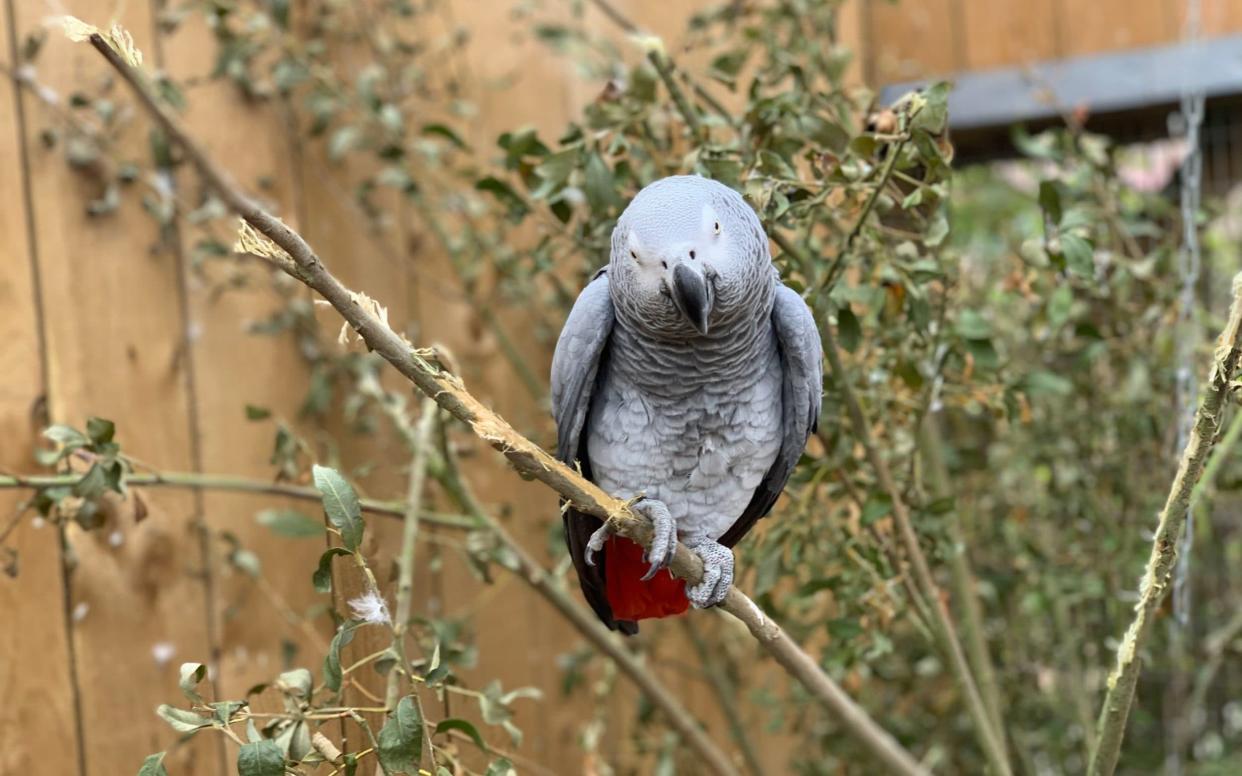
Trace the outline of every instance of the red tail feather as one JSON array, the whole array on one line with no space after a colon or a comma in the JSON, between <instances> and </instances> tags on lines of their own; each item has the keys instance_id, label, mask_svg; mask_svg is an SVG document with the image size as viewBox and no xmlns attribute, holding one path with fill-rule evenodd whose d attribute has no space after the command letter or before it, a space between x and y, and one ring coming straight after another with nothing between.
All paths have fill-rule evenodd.
<instances>
[{"instance_id":1,"label":"red tail feather","mask_svg":"<svg viewBox=\"0 0 1242 776\"><path fill-rule=\"evenodd\" d=\"M683 581L675 578L666 570L661 570L653 579L643 582L642 578L649 566L643 559L643 548L636 543L619 536L612 536L605 547L606 593L615 618L619 620L637 620L662 617L680 614L688 609L689 603L685 594Z\"/></svg>"}]
</instances>

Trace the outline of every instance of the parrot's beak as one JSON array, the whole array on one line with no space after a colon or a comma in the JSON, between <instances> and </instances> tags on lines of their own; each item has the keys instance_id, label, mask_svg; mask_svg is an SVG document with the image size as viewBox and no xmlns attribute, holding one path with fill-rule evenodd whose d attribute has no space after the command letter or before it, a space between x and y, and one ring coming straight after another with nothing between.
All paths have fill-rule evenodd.
<instances>
[{"instance_id":1,"label":"parrot's beak","mask_svg":"<svg viewBox=\"0 0 1242 776\"><path fill-rule=\"evenodd\" d=\"M713 299L712 290L703 273L698 267L681 262L674 267L672 278L672 297L675 305L700 334L707 335Z\"/></svg>"}]
</instances>

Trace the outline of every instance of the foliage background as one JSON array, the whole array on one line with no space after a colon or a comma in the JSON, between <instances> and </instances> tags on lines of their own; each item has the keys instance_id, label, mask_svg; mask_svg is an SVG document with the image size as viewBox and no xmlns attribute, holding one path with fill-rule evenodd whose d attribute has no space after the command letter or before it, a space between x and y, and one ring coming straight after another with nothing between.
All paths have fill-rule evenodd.
<instances>
[{"instance_id":1,"label":"foliage background","mask_svg":"<svg viewBox=\"0 0 1242 776\"><path fill-rule=\"evenodd\" d=\"M886 500L861 456L839 401L842 378L859 391L963 623L962 590L978 590L978 639L992 651L998 699L1023 773L1077 772L1158 509L1174 466L1177 218L1170 191L1141 191L1123 182L1128 153L1077 127L1018 140L1027 163L950 172L936 95L914 119L909 142L866 130L870 95L857 79L885 58L849 59L854 10L827 3L728 4L680 24L640 3L625 10L669 40L682 105L637 45L582 3L517 3L503 15L449 3L299 4L217 2L126 8L122 18L163 78L160 90L226 164L302 230L353 286L373 293L415 342L447 342L471 386L487 386L497 407L537 439L550 439L542 398L548 350L575 290L604 257L610 222L639 185L674 171L700 171L739 186L780 239L773 255L847 350L846 374L828 378L824 419L783 509L742 550L743 584L916 754L942 773L983 770L954 686L902 581ZM155 469L239 473L305 483L312 460L334 462L374 497L401 498L406 464L386 407L406 389L335 339L336 322L275 276L232 255L233 224L88 55L40 32L41 11L20 3L6 7L15 98L0 111L5 140L0 189L23 205L5 214L6 347L5 418L5 466L28 473L38 428L102 415L117 420L122 450ZM254 518L273 498L149 490L125 501L95 493L23 519L5 546L20 574L0 587L1 609L29 626L0 640L0 685L22 699L0 723L0 771L124 772L173 739L152 708L177 699L177 663L208 662L216 699L234 698L292 665L316 665L359 580L339 578L337 600L315 593L308 580L323 544ZM694 772L692 760L611 668L499 568L504 556L482 533L431 529L416 582L423 647L439 643L464 688L538 686L542 699L510 698L521 740L502 725L482 728L493 745L517 751L520 771ZM1239 476L1226 461L1200 509L1190 624L1153 644L1122 768L1147 774L1177 752L1190 773L1226 773L1237 767L1237 601L1228 570L1239 554L1227 493ZM648 628L637 647L723 741L730 741L716 686L737 701L748 737L770 772L866 772L864 757L723 622L704 614L688 622L714 655L701 674L691 633L673 621ZM461 434L453 436L485 501L563 573L553 498L507 475ZM1209 247L1193 323L1200 372L1219 323L1236 239L1228 208L1215 203L1203 219ZM201 736L169 755L172 773L213 772L234 758ZM366 554L387 583L398 532L374 524ZM346 660L384 646L361 632ZM573 110L539 110L549 89ZM963 556L978 581L954 586ZM86 4L71 11L94 21L108 11ZM463 750L466 763L482 772L488 760ZM892 189L870 198L890 166ZM461 713L484 722L486 703Z\"/></svg>"}]
</instances>

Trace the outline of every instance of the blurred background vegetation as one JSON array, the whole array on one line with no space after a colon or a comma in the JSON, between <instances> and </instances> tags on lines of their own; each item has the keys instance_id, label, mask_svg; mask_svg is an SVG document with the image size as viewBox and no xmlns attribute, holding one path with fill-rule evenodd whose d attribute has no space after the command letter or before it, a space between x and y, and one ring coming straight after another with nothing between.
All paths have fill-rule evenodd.
<instances>
[{"instance_id":1,"label":"blurred background vegetation","mask_svg":"<svg viewBox=\"0 0 1242 776\"><path fill-rule=\"evenodd\" d=\"M612 223L638 188L668 174L698 172L737 187L765 221L777 266L843 350L841 369L827 373L821 424L780 506L739 549L740 584L933 773L986 773L985 759L893 527L893 502L866 459L841 397L855 391L948 600L990 714L1000 722L1015 773L1082 773L1118 642L1131 617L1139 577L1228 305L1240 234L1227 162L1199 203L1185 121L1159 138L1096 132L1090 105L1071 106L1055 121L1005 128L1005 152L955 149L947 82L881 104L877 90L889 82L993 65L976 41L1031 22L973 5L963 33L960 3L747 2L658 4L526 0L483 9L446 0L339 2L215 0L123 9L161 98L244 184L304 233L330 266L385 307L390 322L418 345L439 344L467 383L537 441L555 438L546 414L547 359L570 303L607 254ZM186 744L151 711L178 698L178 663L201 660L213 700L251 698L254 708L301 708L287 682L248 692L286 670L383 658L387 639L360 628L352 645L332 641L366 584L359 569L339 565L311 586L324 535L316 506L286 489L312 485L311 463L328 463L399 515L416 419L407 389L285 277L235 249L236 222L89 51L70 47L33 4L10 3L2 132L5 334L4 428L1 617L0 690L21 701L0 712L0 773L132 773L149 752L167 750L170 774L233 772L232 742L199 734ZM510 575L514 550L483 524L441 468L424 496L430 518L419 541L413 627L428 722L458 719L429 741L451 773L699 773L705 766L615 668ZM1231 452L1242 426L1234 413L1193 505L1192 545L1151 639L1119 771L1225 775L1242 770L1238 498L1242 472ZM747 773L875 773L865 753L799 688L788 685L747 636L710 612L656 624L630 643ZM445 460L458 459L485 508L575 594L553 496L510 475L461 429L446 425L437 444ZM384 592L395 586L398 525L372 515L362 553ZM1114 4L1115 30L1159 6L1165 37L1119 36L1107 48L1178 41L1188 23L1179 4ZM375 671L345 682L352 705L369 706L386 680ZM266 730L297 761L302 733L278 724ZM1016 50L1015 62L1077 52L1067 32L1050 51ZM114 9L80 2L72 13L103 27ZM550 89L575 107L540 115ZM260 495L222 495L243 480Z\"/></svg>"}]
</instances>

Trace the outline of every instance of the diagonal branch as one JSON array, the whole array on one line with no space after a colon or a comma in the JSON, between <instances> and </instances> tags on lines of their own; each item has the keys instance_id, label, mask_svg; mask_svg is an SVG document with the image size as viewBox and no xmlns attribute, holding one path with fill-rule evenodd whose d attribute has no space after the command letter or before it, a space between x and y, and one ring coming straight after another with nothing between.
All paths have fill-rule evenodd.
<instances>
[{"instance_id":1,"label":"diagonal branch","mask_svg":"<svg viewBox=\"0 0 1242 776\"><path fill-rule=\"evenodd\" d=\"M845 372L832 327L826 324L821 332L825 352L835 381L847 410L856 437L862 446L880 486L889 497L896 526L913 570L916 584L927 600L933 615L933 629L947 655L950 668L962 692L980 744L989 763L997 775L1006 776L1011 773L1002 733L996 730L973 676L944 597L934 579L926 556L921 547L908 508L885 460L880 455L871 435L869 422Z\"/></svg>"},{"instance_id":2,"label":"diagonal branch","mask_svg":"<svg viewBox=\"0 0 1242 776\"><path fill-rule=\"evenodd\" d=\"M611 521L619 533L647 547L651 540L651 525L631 512L627 503L611 496L513 429L511 425L476 399L455 376L443 371L428 360L429 351L418 351L364 304L363 298L343 285L327 268L304 238L250 198L189 136L178 120L161 107L146 85L144 76L129 64L96 32L89 41L134 91L141 105L182 149L207 184L242 219L289 255L277 265L319 294L340 313L362 340L423 392L506 457L512 467L521 474L546 484L583 512ZM902 774L923 774L927 771L886 731L878 725L835 681L744 593L733 587L720 607L743 622L758 641L785 670L835 715L840 724L890 770ZM702 562L680 543L670 568L675 575L694 584L702 578Z\"/></svg>"},{"instance_id":3,"label":"diagonal branch","mask_svg":"<svg viewBox=\"0 0 1242 776\"><path fill-rule=\"evenodd\" d=\"M1233 380L1242 359L1242 273L1233 279L1233 300L1228 320L1220 338L1191 434L1187 442L1154 536L1151 554L1141 583L1134 617L1119 647L1116 666L1108 678L1106 695L1098 723L1097 742L1087 771L1093 776L1110 776L1115 770L1142 663L1141 653L1149 636L1151 620L1169 588L1179 545L1194 490L1220 432L1226 401L1234 385Z\"/></svg>"}]
</instances>

